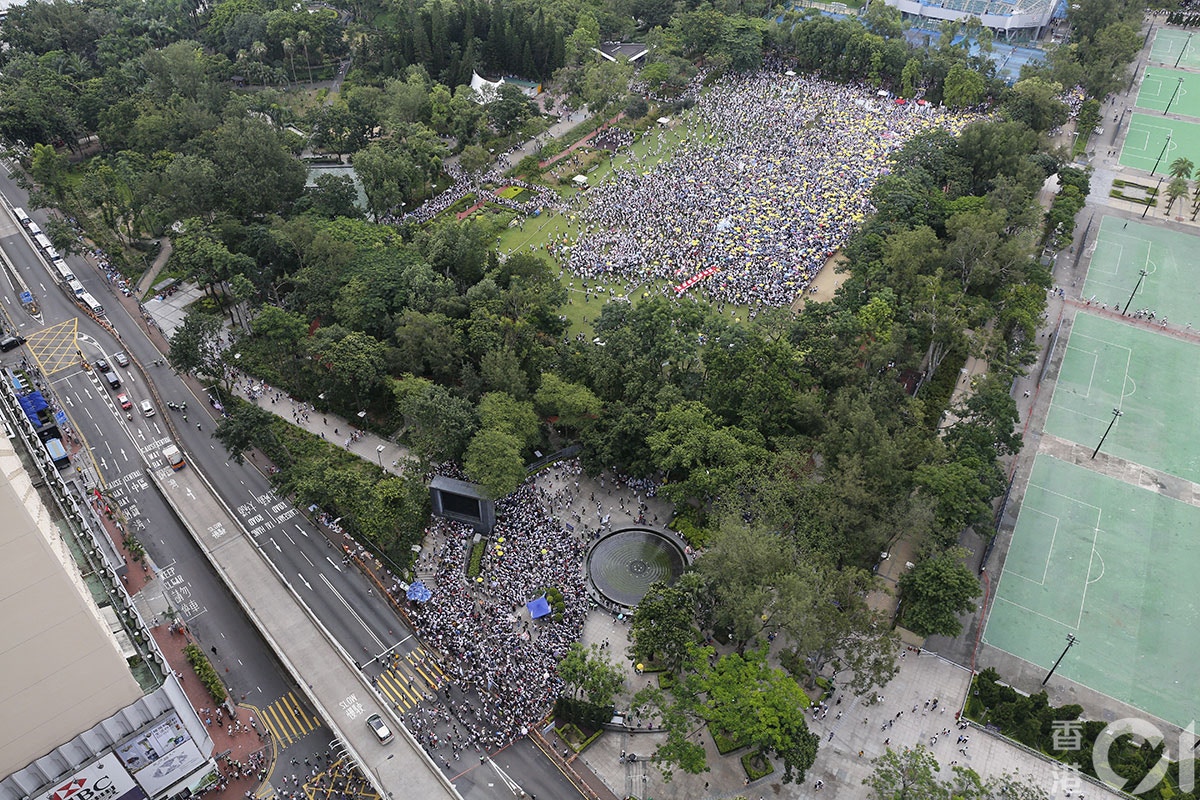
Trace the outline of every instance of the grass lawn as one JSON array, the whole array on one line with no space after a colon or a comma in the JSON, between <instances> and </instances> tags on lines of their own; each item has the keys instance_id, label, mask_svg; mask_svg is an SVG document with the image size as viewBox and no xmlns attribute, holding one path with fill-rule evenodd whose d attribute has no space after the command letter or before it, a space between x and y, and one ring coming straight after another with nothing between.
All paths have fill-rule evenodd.
<instances>
[{"instance_id":1,"label":"grass lawn","mask_svg":"<svg viewBox=\"0 0 1200 800\"><path fill-rule=\"evenodd\" d=\"M564 265L546 251L545 246L550 241L571 245L578 239L579 227L570 216L544 216L527 218L523 225L506 228L496 237L500 253L529 252L561 269ZM568 320L570 337L580 333L590 339L593 335L592 322L598 318L611 290L614 296L624 296L628 286L624 281L608 282L589 280L586 292L580 277L565 273L561 279L562 284L568 291L568 302L560 311ZM598 160L599 166L589 173L591 184L590 193L603 191L602 183L612 178L614 169L628 168L633 156L645 160L661 133L664 139L662 155L650 164L643 163L642 168L648 169L666 159L685 139L685 128L679 124L666 127L656 125L640 136L632 145L622 148L611 161L607 156L585 149L588 156ZM573 177L578 171L567 163L571 159L564 159L544 176L552 187L565 196L579 190L555 185L555 177L559 172ZM659 293L666 281L654 280L637 286L631 293L629 300L635 304L647 294ZM749 307L726 304L725 311L734 320L745 323L749 318Z\"/></svg>"}]
</instances>

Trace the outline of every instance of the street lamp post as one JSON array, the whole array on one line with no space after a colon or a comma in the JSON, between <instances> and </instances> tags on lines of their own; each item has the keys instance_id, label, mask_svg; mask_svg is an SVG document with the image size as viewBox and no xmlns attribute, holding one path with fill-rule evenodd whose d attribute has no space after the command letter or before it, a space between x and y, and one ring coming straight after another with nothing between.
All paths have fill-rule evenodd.
<instances>
[{"instance_id":1,"label":"street lamp post","mask_svg":"<svg viewBox=\"0 0 1200 800\"><path fill-rule=\"evenodd\" d=\"M1059 665L1071 647L1078 642L1076 638L1073 634L1067 634L1067 643L1062 653L1056 661L1043 681L1042 684L1044 687Z\"/></svg>"},{"instance_id":2,"label":"street lamp post","mask_svg":"<svg viewBox=\"0 0 1200 800\"><path fill-rule=\"evenodd\" d=\"M1118 418L1124 414L1119 408L1113 408L1113 417L1100 441L1090 457L1094 459L1103 445L1108 435Z\"/></svg>"},{"instance_id":3,"label":"street lamp post","mask_svg":"<svg viewBox=\"0 0 1200 800\"><path fill-rule=\"evenodd\" d=\"M1149 273L1144 269L1139 269L1139 278L1129 298L1122 311L1122 315L1126 314L1131 303L1144 278Z\"/></svg>"},{"instance_id":4,"label":"street lamp post","mask_svg":"<svg viewBox=\"0 0 1200 800\"><path fill-rule=\"evenodd\" d=\"M1160 154L1157 158L1151 172L1152 176L1159 165L1167 150L1171 141L1173 131L1169 131Z\"/></svg>"},{"instance_id":5,"label":"street lamp post","mask_svg":"<svg viewBox=\"0 0 1200 800\"><path fill-rule=\"evenodd\" d=\"M384 452L385 446L381 444L379 444L376 449L380 467L383 468L382 461L382 453Z\"/></svg>"}]
</instances>

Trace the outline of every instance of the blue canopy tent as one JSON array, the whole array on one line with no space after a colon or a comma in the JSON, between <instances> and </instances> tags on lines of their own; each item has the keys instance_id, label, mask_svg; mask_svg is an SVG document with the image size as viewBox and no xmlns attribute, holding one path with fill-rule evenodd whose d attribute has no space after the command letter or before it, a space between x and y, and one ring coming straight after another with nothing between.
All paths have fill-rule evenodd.
<instances>
[{"instance_id":1,"label":"blue canopy tent","mask_svg":"<svg viewBox=\"0 0 1200 800\"><path fill-rule=\"evenodd\" d=\"M527 608L530 612L531 618L536 619L551 615L551 609L549 604L544 596L535 599L527 603Z\"/></svg>"},{"instance_id":2,"label":"blue canopy tent","mask_svg":"<svg viewBox=\"0 0 1200 800\"><path fill-rule=\"evenodd\" d=\"M407 599L419 602L427 602L431 597L431 592L423 582L418 580L412 583L408 588L406 592Z\"/></svg>"}]
</instances>

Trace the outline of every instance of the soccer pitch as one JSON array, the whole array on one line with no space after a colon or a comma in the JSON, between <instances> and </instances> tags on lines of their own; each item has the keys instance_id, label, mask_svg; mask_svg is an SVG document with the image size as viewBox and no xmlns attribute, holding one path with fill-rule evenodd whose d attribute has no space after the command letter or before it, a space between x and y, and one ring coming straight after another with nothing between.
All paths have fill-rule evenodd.
<instances>
[{"instance_id":1,"label":"soccer pitch","mask_svg":"<svg viewBox=\"0 0 1200 800\"><path fill-rule=\"evenodd\" d=\"M1123 412L1105 440L1104 452L1194 482L1200 482L1200 427L1195 424L1195 405L1200 386L1200 370L1195 369L1200 357L1200 346L1158 332L1140 324L1127 324L1090 314L1078 313L1072 328L1044 430L1050 434L1091 447L1100 441L1117 408Z\"/></svg>"},{"instance_id":2,"label":"soccer pitch","mask_svg":"<svg viewBox=\"0 0 1200 800\"><path fill-rule=\"evenodd\" d=\"M1067 633L1078 638L1056 673L1174 723L1185 726L1197 713L1194 688L1200 677L1200 610L1191 593L1200 564L1200 548L1195 547L1200 526L1200 508L1045 455L1037 456L982 641L1048 670L1063 650Z\"/></svg>"},{"instance_id":3,"label":"soccer pitch","mask_svg":"<svg viewBox=\"0 0 1200 800\"><path fill-rule=\"evenodd\" d=\"M1104 216L1096 239L1083 290L1083 296L1112 307L1124 308L1128 302L1130 314L1139 309L1151 309L1159 319L1165 317L1175 322L1200 324L1200 305L1196 301L1193 278L1189 268L1200 245L1200 237L1117 217ZM1181 198L1175 205L1187 207L1188 201Z\"/></svg>"},{"instance_id":4,"label":"soccer pitch","mask_svg":"<svg viewBox=\"0 0 1200 800\"><path fill-rule=\"evenodd\" d=\"M1195 40L1184 30L1160 28L1156 32L1149 58L1151 62L1183 67L1200 68L1200 39Z\"/></svg>"},{"instance_id":5,"label":"soccer pitch","mask_svg":"<svg viewBox=\"0 0 1200 800\"><path fill-rule=\"evenodd\" d=\"M1200 160L1200 125L1166 117L1133 113L1120 156L1120 164L1149 172L1154 169L1154 174L1167 175L1172 160L1181 156L1190 158L1194 161Z\"/></svg>"},{"instance_id":6,"label":"soccer pitch","mask_svg":"<svg viewBox=\"0 0 1200 800\"><path fill-rule=\"evenodd\" d=\"M1200 74L1169 69L1147 67L1135 103L1136 108L1149 111L1163 113L1169 108L1171 113L1200 119Z\"/></svg>"}]
</instances>

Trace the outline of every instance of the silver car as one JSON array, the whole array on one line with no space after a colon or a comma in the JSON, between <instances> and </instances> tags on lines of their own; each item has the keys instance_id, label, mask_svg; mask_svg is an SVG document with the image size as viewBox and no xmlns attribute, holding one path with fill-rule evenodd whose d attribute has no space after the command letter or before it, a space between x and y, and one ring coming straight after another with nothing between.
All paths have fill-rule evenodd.
<instances>
[{"instance_id":1,"label":"silver car","mask_svg":"<svg viewBox=\"0 0 1200 800\"><path fill-rule=\"evenodd\" d=\"M385 744L389 742L395 737L379 714L373 714L368 717L366 721L368 725L378 738L381 744Z\"/></svg>"}]
</instances>

